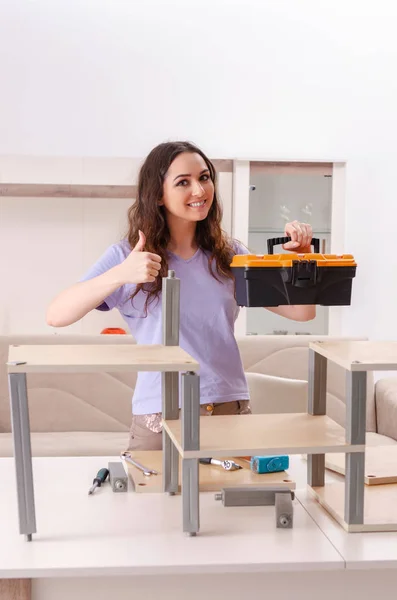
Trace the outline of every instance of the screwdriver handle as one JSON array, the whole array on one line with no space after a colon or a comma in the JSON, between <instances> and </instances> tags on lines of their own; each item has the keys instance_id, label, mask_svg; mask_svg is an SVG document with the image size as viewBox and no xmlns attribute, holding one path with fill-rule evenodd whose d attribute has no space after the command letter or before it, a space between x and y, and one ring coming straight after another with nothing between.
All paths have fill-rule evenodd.
<instances>
[{"instance_id":1,"label":"screwdriver handle","mask_svg":"<svg viewBox=\"0 0 397 600\"><path fill-rule=\"evenodd\" d=\"M93 483L94 484L96 483L99 488L106 480L109 475L109 470L105 468L103 468L99 470L96 477L94 478Z\"/></svg>"}]
</instances>

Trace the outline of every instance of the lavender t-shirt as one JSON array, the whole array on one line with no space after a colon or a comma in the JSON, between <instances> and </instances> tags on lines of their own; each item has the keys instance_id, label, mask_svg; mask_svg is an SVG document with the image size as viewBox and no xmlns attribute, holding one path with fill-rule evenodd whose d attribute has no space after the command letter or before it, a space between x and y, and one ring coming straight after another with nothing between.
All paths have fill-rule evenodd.
<instances>
[{"instance_id":1,"label":"lavender t-shirt","mask_svg":"<svg viewBox=\"0 0 397 600\"><path fill-rule=\"evenodd\" d=\"M199 248L191 259L185 260L170 252L168 266L180 280L180 346L188 353L197 360L200 366L200 403L224 402L249 399L248 388L237 344L234 335L234 324L239 312L234 296L234 281L224 278L219 282L209 272L207 253ZM161 298L150 303L146 318L144 306L147 295L139 291L131 303L130 297L136 287L132 284L125 284L105 299L99 310L118 308L137 344L162 344L162 307ZM135 415L161 412L161 374L156 372L139 372L132 403L132 410ZM82 280L87 280L100 275L120 263L127 257L131 250L127 241L123 241L108 248L102 256L85 275ZM236 242L236 254L243 254L248 251Z\"/></svg>"}]
</instances>

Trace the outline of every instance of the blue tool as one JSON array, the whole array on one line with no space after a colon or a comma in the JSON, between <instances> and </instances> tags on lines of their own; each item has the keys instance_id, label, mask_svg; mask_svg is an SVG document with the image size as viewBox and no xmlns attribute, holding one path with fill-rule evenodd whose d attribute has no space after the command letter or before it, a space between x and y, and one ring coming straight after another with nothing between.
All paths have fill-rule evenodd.
<instances>
[{"instance_id":1,"label":"blue tool","mask_svg":"<svg viewBox=\"0 0 397 600\"><path fill-rule=\"evenodd\" d=\"M259 474L276 472L280 472L288 469L289 465L289 456L285 455L279 456L253 456L250 463L251 469L254 472Z\"/></svg>"}]
</instances>

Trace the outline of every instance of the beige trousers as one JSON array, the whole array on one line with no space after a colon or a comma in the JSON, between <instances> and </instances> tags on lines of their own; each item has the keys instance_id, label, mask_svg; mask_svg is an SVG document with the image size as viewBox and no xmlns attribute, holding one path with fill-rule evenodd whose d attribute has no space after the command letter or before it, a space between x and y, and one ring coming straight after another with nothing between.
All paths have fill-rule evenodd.
<instances>
[{"instance_id":1,"label":"beige trousers","mask_svg":"<svg viewBox=\"0 0 397 600\"><path fill-rule=\"evenodd\" d=\"M152 431L147 425L148 420L146 415L133 415L129 438L128 450L134 451L141 450L162 450L162 432ZM205 404L200 406L200 416L250 414L251 410L249 406L249 401L245 400L243 401L235 401L219 403L215 403L210 405Z\"/></svg>"}]
</instances>

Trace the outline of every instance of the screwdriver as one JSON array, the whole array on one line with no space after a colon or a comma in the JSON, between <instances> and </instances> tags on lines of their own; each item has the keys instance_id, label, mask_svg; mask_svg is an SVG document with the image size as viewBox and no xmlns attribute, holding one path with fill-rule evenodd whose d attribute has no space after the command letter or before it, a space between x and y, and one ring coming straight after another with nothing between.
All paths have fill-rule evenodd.
<instances>
[{"instance_id":1,"label":"screwdriver","mask_svg":"<svg viewBox=\"0 0 397 600\"><path fill-rule=\"evenodd\" d=\"M211 464L219 466L228 471L242 469L242 467L232 460L220 460L212 458L200 458L199 460L200 464Z\"/></svg>"},{"instance_id":2,"label":"screwdriver","mask_svg":"<svg viewBox=\"0 0 397 600\"><path fill-rule=\"evenodd\" d=\"M104 483L106 480L109 474L109 470L105 468L103 468L98 471L97 476L93 479L93 484L88 493L89 495L93 494L93 493L97 487L101 487L102 483Z\"/></svg>"}]
</instances>

